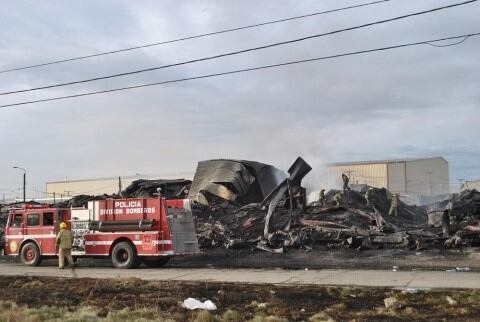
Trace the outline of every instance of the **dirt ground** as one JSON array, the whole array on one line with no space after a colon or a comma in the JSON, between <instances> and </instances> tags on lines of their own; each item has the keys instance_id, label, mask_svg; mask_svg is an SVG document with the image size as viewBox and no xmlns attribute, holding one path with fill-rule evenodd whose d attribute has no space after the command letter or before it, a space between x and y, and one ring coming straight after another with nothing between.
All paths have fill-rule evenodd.
<instances>
[{"instance_id":1,"label":"dirt ground","mask_svg":"<svg viewBox=\"0 0 480 322\"><path fill-rule=\"evenodd\" d=\"M211 321L248 321L256 317L257 321L262 321L262 317L274 316L294 321L327 321L329 316L332 320L346 321L477 321L480 313L480 292L455 290L443 291L407 291L373 288L352 288L297 286L249 285L238 284L143 281L138 279L112 280L49 278L28 277L8 277L0 276L0 301L5 302L11 301L20 306L25 305L32 309L48 306L65 308L71 311L84 307L94 307L99 317L106 316L111 312L127 309L135 310L144 309L154 309L175 321L194 321L199 320L196 314L181 307L178 303L189 297L193 297L203 301L209 299L217 305L218 310L213 312ZM384 298L394 298L393 306L387 309L384 303Z\"/></svg>"}]
</instances>

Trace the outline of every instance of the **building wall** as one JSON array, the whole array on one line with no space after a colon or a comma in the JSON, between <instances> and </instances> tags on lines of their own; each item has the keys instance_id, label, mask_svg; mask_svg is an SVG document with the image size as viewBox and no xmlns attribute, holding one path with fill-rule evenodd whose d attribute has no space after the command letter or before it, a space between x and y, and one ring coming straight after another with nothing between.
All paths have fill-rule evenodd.
<instances>
[{"instance_id":1,"label":"building wall","mask_svg":"<svg viewBox=\"0 0 480 322\"><path fill-rule=\"evenodd\" d=\"M109 178L85 180L78 180L59 182L50 182L46 184L46 191L50 198L54 193L58 197L68 195L72 196L84 194L97 195L118 193L119 188L118 177L116 178ZM140 178L136 177L134 178L122 178L122 189L128 186L132 181L139 179Z\"/></svg>"},{"instance_id":2,"label":"building wall","mask_svg":"<svg viewBox=\"0 0 480 322\"><path fill-rule=\"evenodd\" d=\"M474 190L480 191L480 180L471 180L469 181L465 181L465 183L461 186L460 191L467 190L471 190L476 189Z\"/></svg>"},{"instance_id":3,"label":"building wall","mask_svg":"<svg viewBox=\"0 0 480 322\"><path fill-rule=\"evenodd\" d=\"M360 164L340 166L330 166L329 169L332 174L339 179L342 173L349 175L350 179L350 183L359 184L366 184L377 187L387 187L387 163L379 163L377 164Z\"/></svg>"},{"instance_id":4,"label":"building wall","mask_svg":"<svg viewBox=\"0 0 480 322\"><path fill-rule=\"evenodd\" d=\"M406 184L406 174L405 170L406 162L393 162L388 164L387 168L388 178L388 182L387 189L393 193L405 194Z\"/></svg>"},{"instance_id":5,"label":"building wall","mask_svg":"<svg viewBox=\"0 0 480 322\"><path fill-rule=\"evenodd\" d=\"M407 180L406 184L406 194L432 195L449 194L449 177L448 162L442 158L434 158L430 159L410 161L406 161L406 174Z\"/></svg>"}]
</instances>

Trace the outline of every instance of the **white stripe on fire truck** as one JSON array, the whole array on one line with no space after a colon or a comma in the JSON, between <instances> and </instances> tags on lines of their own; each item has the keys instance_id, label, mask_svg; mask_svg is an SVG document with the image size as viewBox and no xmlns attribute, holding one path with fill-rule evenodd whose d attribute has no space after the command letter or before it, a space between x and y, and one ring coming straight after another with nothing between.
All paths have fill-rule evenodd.
<instances>
[{"instance_id":1,"label":"white stripe on fire truck","mask_svg":"<svg viewBox=\"0 0 480 322\"><path fill-rule=\"evenodd\" d=\"M6 235L5 238L8 239L25 239L32 238L43 239L50 238L54 238L57 236L54 234L50 234L48 235L44 234L42 235Z\"/></svg>"},{"instance_id":2,"label":"white stripe on fire truck","mask_svg":"<svg viewBox=\"0 0 480 322\"><path fill-rule=\"evenodd\" d=\"M175 251L160 251L154 254L146 253L139 253L136 255L140 256L157 257L172 255L176 255L177 254L173 252ZM88 255L87 255L84 253L75 253L77 254L72 253L73 256L79 256L77 257L88 256L107 256L110 254L107 252L103 252L105 253L88 253Z\"/></svg>"},{"instance_id":3,"label":"white stripe on fire truck","mask_svg":"<svg viewBox=\"0 0 480 322\"><path fill-rule=\"evenodd\" d=\"M170 240L156 240L152 241L153 244L162 245L171 245L172 243L172 241Z\"/></svg>"},{"instance_id":4,"label":"white stripe on fire truck","mask_svg":"<svg viewBox=\"0 0 480 322\"><path fill-rule=\"evenodd\" d=\"M136 255L143 256L150 256L148 257L157 256L173 255L175 254L174 251L159 251L159 252L155 254L145 253L139 253Z\"/></svg>"},{"instance_id":5,"label":"white stripe on fire truck","mask_svg":"<svg viewBox=\"0 0 480 322\"><path fill-rule=\"evenodd\" d=\"M112 241L85 241L85 245L99 246L100 245L110 245L114 242Z\"/></svg>"},{"instance_id":6,"label":"white stripe on fire truck","mask_svg":"<svg viewBox=\"0 0 480 322\"><path fill-rule=\"evenodd\" d=\"M85 245L97 246L104 245L110 245L114 243L114 241L85 241ZM153 240L152 243L154 245L168 245L172 244L172 241L170 240ZM141 241L132 241L134 245L141 245L144 243Z\"/></svg>"}]
</instances>

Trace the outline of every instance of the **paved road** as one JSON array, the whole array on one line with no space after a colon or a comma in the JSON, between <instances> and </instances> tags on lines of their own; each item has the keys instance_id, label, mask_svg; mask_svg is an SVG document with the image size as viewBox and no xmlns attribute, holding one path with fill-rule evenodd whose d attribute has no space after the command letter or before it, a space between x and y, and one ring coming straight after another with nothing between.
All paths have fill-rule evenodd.
<instances>
[{"instance_id":1,"label":"paved road","mask_svg":"<svg viewBox=\"0 0 480 322\"><path fill-rule=\"evenodd\" d=\"M122 270L104 267L82 267L75 269L75 273L68 269L62 270L51 266L29 267L14 263L0 263L0 275L45 276L55 277L104 278L124 278L133 277L148 280L191 281L249 283L289 285L325 285L383 287L429 289L457 288L480 289L480 273L474 272L419 271L400 271L396 272L376 270L294 270L272 269L210 269L206 268L194 269L172 268Z\"/></svg>"}]
</instances>

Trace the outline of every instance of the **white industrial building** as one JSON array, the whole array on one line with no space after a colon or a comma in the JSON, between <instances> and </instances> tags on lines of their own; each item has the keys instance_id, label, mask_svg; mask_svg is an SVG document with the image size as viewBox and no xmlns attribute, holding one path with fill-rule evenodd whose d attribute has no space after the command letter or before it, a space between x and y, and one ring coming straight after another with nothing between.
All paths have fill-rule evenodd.
<instances>
[{"instance_id":1,"label":"white industrial building","mask_svg":"<svg viewBox=\"0 0 480 322\"><path fill-rule=\"evenodd\" d=\"M448 163L444 157L432 157L430 158L404 159L333 163L328 165L329 175L339 178L343 172L350 177L350 183L357 184L366 184L371 186L380 188L384 187L393 193L398 193L404 196L411 195L426 196L443 195L449 193L449 170Z\"/></svg>"}]
</instances>

